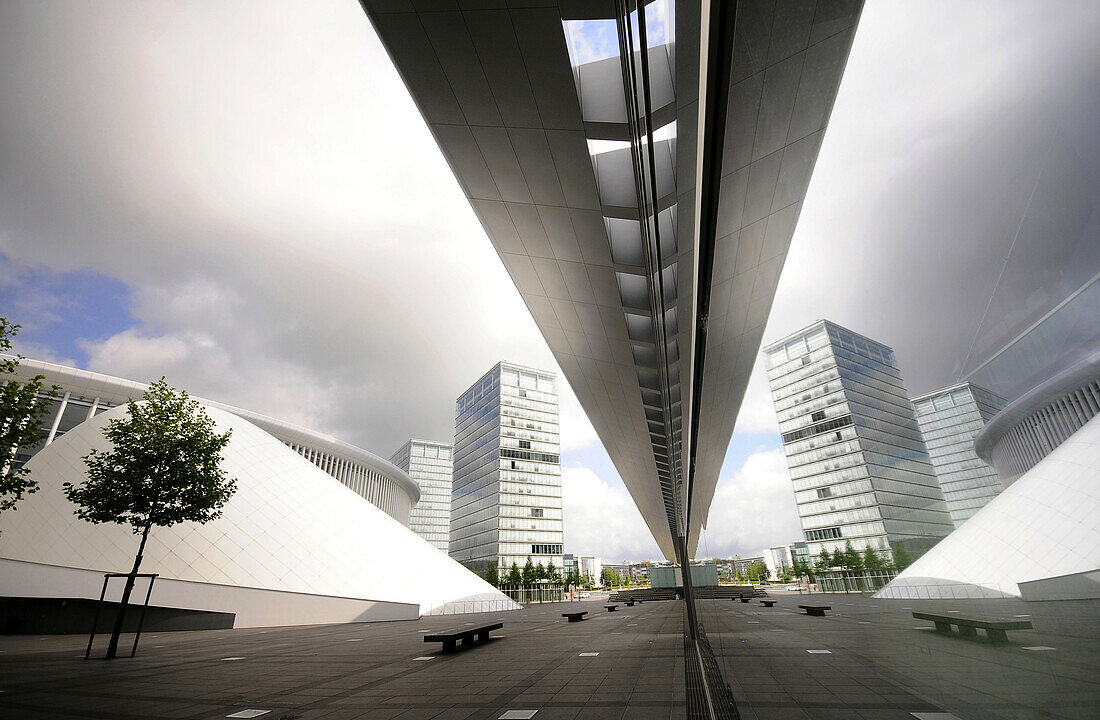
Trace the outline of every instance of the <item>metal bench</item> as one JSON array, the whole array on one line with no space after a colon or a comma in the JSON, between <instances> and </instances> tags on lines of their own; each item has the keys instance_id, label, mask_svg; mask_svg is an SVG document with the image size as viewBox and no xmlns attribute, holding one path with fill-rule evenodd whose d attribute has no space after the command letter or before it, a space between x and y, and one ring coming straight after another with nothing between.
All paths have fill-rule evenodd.
<instances>
[{"instance_id":1,"label":"metal bench","mask_svg":"<svg viewBox=\"0 0 1100 720\"><path fill-rule=\"evenodd\" d=\"M445 653L452 652L456 649L457 644L460 639L464 647L472 644L475 638L480 641L488 640L490 631L503 628L503 622L496 622L485 625L459 628L430 634L424 636L424 642L441 642Z\"/></svg>"},{"instance_id":2,"label":"metal bench","mask_svg":"<svg viewBox=\"0 0 1100 720\"><path fill-rule=\"evenodd\" d=\"M769 608L774 606L778 602L775 600L760 600L761 605Z\"/></svg>"},{"instance_id":3,"label":"metal bench","mask_svg":"<svg viewBox=\"0 0 1100 720\"><path fill-rule=\"evenodd\" d=\"M616 604L609 604L604 606L607 610L608 612L612 612L617 610L618 605Z\"/></svg>"},{"instance_id":4,"label":"metal bench","mask_svg":"<svg viewBox=\"0 0 1100 720\"><path fill-rule=\"evenodd\" d=\"M562 613L562 617L568 618L568 622L578 622L584 620L584 616L588 615L588 611L578 611L576 612L572 612Z\"/></svg>"},{"instance_id":5,"label":"metal bench","mask_svg":"<svg viewBox=\"0 0 1100 720\"><path fill-rule=\"evenodd\" d=\"M798 608L805 610L807 615L816 616L824 616L828 610L832 610L831 606L819 605L799 605Z\"/></svg>"},{"instance_id":6,"label":"metal bench","mask_svg":"<svg viewBox=\"0 0 1100 720\"><path fill-rule=\"evenodd\" d=\"M977 637L977 629L984 630L989 641L994 642L1007 642L1006 630L1017 630L1032 629L1031 621L1024 620L1012 620L969 618L953 614L948 615L920 612L913 612L912 616L916 619L928 620L934 622L936 631L945 634L952 634L951 625L957 626L961 637Z\"/></svg>"}]
</instances>

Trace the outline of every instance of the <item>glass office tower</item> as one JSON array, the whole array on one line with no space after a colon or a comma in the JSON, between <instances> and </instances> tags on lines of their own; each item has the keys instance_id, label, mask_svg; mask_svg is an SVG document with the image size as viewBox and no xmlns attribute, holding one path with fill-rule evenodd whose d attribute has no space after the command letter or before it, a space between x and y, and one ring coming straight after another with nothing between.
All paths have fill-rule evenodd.
<instances>
[{"instance_id":1,"label":"glass office tower","mask_svg":"<svg viewBox=\"0 0 1100 720\"><path fill-rule=\"evenodd\" d=\"M914 398L912 402L920 428L952 520L957 527L1003 490L1003 485L995 470L976 456L973 439L1006 403L1004 399L976 385L963 383Z\"/></svg>"},{"instance_id":2,"label":"glass office tower","mask_svg":"<svg viewBox=\"0 0 1100 720\"><path fill-rule=\"evenodd\" d=\"M803 530L812 556L816 558L823 549L833 552L850 540L857 551L870 547L889 559L900 546L912 557L917 557L954 529L900 375L892 349L823 319L806 328L765 348L769 378Z\"/></svg>"},{"instance_id":3,"label":"glass office tower","mask_svg":"<svg viewBox=\"0 0 1100 720\"><path fill-rule=\"evenodd\" d=\"M514 562L522 567L529 558L544 565L551 562L560 570L563 565L563 547L558 396L554 374L501 361L457 399L450 537L450 557L480 573L495 562L503 574Z\"/></svg>"},{"instance_id":4,"label":"glass office tower","mask_svg":"<svg viewBox=\"0 0 1100 720\"><path fill-rule=\"evenodd\" d=\"M448 553L450 528L452 480L452 444L414 439L409 439L389 460L409 474L417 483L421 492L421 498L411 511L409 528L444 552Z\"/></svg>"}]
</instances>

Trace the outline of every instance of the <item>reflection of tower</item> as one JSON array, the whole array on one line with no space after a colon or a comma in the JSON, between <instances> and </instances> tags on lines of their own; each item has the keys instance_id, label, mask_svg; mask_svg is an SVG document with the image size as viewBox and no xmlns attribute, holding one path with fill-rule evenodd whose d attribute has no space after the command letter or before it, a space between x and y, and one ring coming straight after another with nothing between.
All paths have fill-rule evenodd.
<instances>
[{"instance_id":1,"label":"reflection of tower","mask_svg":"<svg viewBox=\"0 0 1100 720\"><path fill-rule=\"evenodd\" d=\"M927 394L913 399L913 404L927 448L954 525L959 526L1004 489L995 471L974 453L974 437L1005 404L1005 400L971 383L963 383Z\"/></svg>"},{"instance_id":2,"label":"reflection of tower","mask_svg":"<svg viewBox=\"0 0 1100 720\"><path fill-rule=\"evenodd\" d=\"M563 527L562 520L558 399L555 377L552 373L500 362L457 399L449 554L456 560L482 573L492 562L506 572L513 562L522 568L529 557L536 564L563 566Z\"/></svg>"},{"instance_id":3,"label":"reflection of tower","mask_svg":"<svg viewBox=\"0 0 1100 720\"><path fill-rule=\"evenodd\" d=\"M905 390L892 349L823 319L765 348L770 383L803 530L812 556L843 549L849 541L858 552L868 547L887 556L901 546L912 556L918 556L951 531L953 527Z\"/></svg>"}]
</instances>

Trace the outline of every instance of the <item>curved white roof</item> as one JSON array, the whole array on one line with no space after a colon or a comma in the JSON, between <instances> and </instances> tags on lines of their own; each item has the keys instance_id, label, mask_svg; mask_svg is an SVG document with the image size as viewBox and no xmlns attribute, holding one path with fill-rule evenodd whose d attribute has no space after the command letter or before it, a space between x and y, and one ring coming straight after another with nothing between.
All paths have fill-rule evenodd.
<instances>
[{"instance_id":1,"label":"curved white roof","mask_svg":"<svg viewBox=\"0 0 1100 720\"><path fill-rule=\"evenodd\" d=\"M359 464L395 482L410 497L410 506L416 504L420 497L419 486L408 474L386 460L363 449L322 433L264 415L223 403L192 396L204 405L219 408L250 421L280 440L308 447L346 461ZM20 362L15 377L24 381L38 374L46 376L46 385L57 384L63 393L67 391L89 398L98 398L112 405L124 404L131 398L140 399L148 388L147 384L43 361L23 358Z\"/></svg>"},{"instance_id":2,"label":"curved white roof","mask_svg":"<svg viewBox=\"0 0 1100 720\"><path fill-rule=\"evenodd\" d=\"M327 596L419 604L421 615L515 609L517 604L368 501L309 462L257 425L219 408L206 408L218 431L233 430L221 465L237 482L237 489L219 518L204 525L189 523L152 530L141 569L171 579ZM93 525L77 518L62 491L64 481L82 482L86 474L82 457L91 449L108 447L101 428L111 419L124 416L128 409L121 405L80 424L35 455L26 466L41 488L0 518L0 557L42 564L122 573L131 567L139 539L125 525Z\"/></svg>"}]
</instances>

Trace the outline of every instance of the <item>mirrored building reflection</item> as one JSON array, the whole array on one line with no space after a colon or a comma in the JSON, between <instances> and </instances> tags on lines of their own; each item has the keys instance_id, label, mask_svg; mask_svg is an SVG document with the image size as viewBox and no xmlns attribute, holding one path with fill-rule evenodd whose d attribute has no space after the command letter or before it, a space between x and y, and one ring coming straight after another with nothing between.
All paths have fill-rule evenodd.
<instances>
[{"instance_id":1,"label":"mirrored building reflection","mask_svg":"<svg viewBox=\"0 0 1100 720\"><path fill-rule=\"evenodd\" d=\"M963 383L914 398L913 402L921 432L953 522L958 527L1005 488L995 470L974 453L974 438L1005 404L1004 399L976 385Z\"/></svg>"},{"instance_id":2,"label":"mirrored building reflection","mask_svg":"<svg viewBox=\"0 0 1100 720\"><path fill-rule=\"evenodd\" d=\"M823 319L812 325L765 348L769 377L800 517L811 556L843 550L849 541L860 553L869 547L890 561L899 547L913 557L922 554L954 529L905 390L893 349Z\"/></svg>"}]
</instances>

